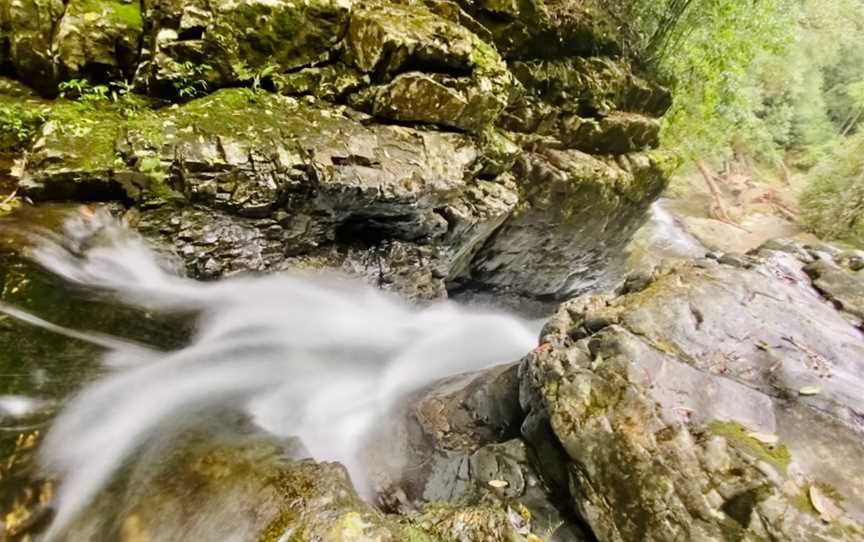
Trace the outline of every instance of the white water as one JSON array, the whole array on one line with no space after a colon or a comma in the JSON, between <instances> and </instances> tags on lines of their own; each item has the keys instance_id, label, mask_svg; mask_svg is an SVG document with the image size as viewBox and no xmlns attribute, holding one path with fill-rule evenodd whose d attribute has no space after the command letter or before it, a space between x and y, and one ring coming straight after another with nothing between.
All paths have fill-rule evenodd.
<instances>
[{"instance_id":1,"label":"white water","mask_svg":"<svg viewBox=\"0 0 864 542\"><path fill-rule=\"evenodd\" d=\"M165 353L103 336L92 337L93 342L109 348L104 361L114 370L87 386L64 407L47 434L41 449L42 465L61 480L55 518L48 536L58 535L107 483L117 468L153 433L166 430L186 413L237 404L262 427L279 435L298 435L315 459L340 461L347 466L358 486L364 479L364 470L356 456L365 433L401 394L438 378L518 359L536 343L536 334L526 322L507 315L473 311L448 302L419 309L363 284L334 276L261 276L202 283L167 273L144 243L102 213L70 220L64 237L45 236L32 256L51 271L75 283L113 291L126 302L152 309L194 310L201 313L193 339L186 348Z\"/></svg>"}]
</instances>

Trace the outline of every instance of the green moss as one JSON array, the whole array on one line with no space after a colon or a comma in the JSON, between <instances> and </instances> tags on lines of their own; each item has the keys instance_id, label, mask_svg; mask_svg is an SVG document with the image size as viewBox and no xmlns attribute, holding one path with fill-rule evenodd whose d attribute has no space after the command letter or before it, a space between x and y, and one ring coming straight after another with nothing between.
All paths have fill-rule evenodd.
<instances>
[{"instance_id":1,"label":"green moss","mask_svg":"<svg viewBox=\"0 0 864 542\"><path fill-rule=\"evenodd\" d=\"M428 533L415 526L408 524L401 524L401 533L405 542L439 542L439 540Z\"/></svg>"},{"instance_id":2,"label":"green moss","mask_svg":"<svg viewBox=\"0 0 864 542\"><path fill-rule=\"evenodd\" d=\"M312 0L305 2L237 3L231 9L221 10L208 27L205 39L214 56L240 80L252 80L265 66L272 65L279 72L309 65L327 58L330 50L341 37L347 17L347 9L338 3L327 0Z\"/></svg>"},{"instance_id":3,"label":"green moss","mask_svg":"<svg viewBox=\"0 0 864 542\"><path fill-rule=\"evenodd\" d=\"M83 104L69 102L56 105L47 116L56 131L53 137L59 142L54 145L67 151L69 158L63 162L65 168L95 172L113 169L115 160L115 144L123 118L111 107L93 107Z\"/></svg>"},{"instance_id":4,"label":"green moss","mask_svg":"<svg viewBox=\"0 0 864 542\"><path fill-rule=\"evenodd\" d=\"M738 450L762 460L778 469L781 473L785 474L791 461L791 456L785 445L781 443L774 446L769 446L748 435L750 431L738 423L729 421L714 421L708 426L708 430L712 433L726 438L729 443Z\"/></svg>"},{"instance_id":5,"label":"green moss","mask_svg":"<svg viewBox=\"0 0 864 542\"><path fill-rule=\"evenodd\" d=\"M492 46L483 41L476 36L472 36L472 42L471 61L477 74L482 75L494 72L499 72L503 69L502 60L496 49Z\"/></svg>"},{"instance_id":6,"label":"green moss","mask_svg":"<svg viewBox=\"0 0 864 542\"><path fill-rule=\"evenodd\" d=\"M275 542L280 541L287 530L297 519L296 513L290 511L286 511L281 514L266 527L257 537L256 542ZM289 542L294 541L297 537L293 535Z\"/></svg>"},{"instance_id":7,"label":"green moss","mask_svg":"<svg viewBox=\"0 0 864 542\"><path fill-rule=\"evenodd\" d=\"M190 102L176 113L173 117L181 134L201 133L209 135L240 136L249 143L269 141L280 135L289 113L293 112L295 103L291 99L262 92L256 92L249 89L223 89L203 98Z\"/></svg>"},{"instance_id":8,"label":"green moss","mask_svg":"<svg viewBox=\"0 0 864 542\"><path fill-rule=\"evenodd\" d=\"M143 20L140 3L136 0L126 2L119 0L77 0L73 5L72 9L78 13L88 13L107 14L110 21L114 24L137 30L143 30Z\"/></svg>"}]
</instances>

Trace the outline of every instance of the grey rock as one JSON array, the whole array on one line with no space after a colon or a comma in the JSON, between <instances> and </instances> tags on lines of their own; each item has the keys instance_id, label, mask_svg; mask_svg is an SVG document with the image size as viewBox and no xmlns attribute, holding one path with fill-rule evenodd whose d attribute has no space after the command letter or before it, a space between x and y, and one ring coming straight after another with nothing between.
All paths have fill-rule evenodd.
<instances>
[{"instance_id":1,"label":"grey rock","mask_svg":"<svg viewBox=\"0 0 864 542\"><path fill-rule=\"evenodd\" d=\"M574 293L612 285L623 276L623 249L633 233L645 221L645 211L666 184L655 160L645 155L628 155L622 166L616 161L600 159L575 150L560 150L542 147L533 153L526 153L517 164L515 172L524 201L475 256L467 276L457 277L452 282L465 281L498 290L543 299L563 299Z\"/></svg>"},{"instance_id":2,"label":"grey rock","mask_svg":"<svg viewBox=\"0 0 864 542\"><path fill-rule=\"evenodd\" d=\"M814 286L839 308L853 316L860 322L864 322L864 270L860 269L846 268L836 264L832 261L820 259L809 264L803 269L812 278ZM856 267L854 258L851 262Z\"/></svg>"},{"instance_id":3,"label":"grey rock","mask_svg":"<svg viewBox=\"0 0 864 542\"><path fill-rule=\"evenodd\" d=\"M620 296L605 295L583 296L564 304L543 331L543 345L524 359L521 371L521 401L528 414L522 430L529 442L548 451L548 434L565 449L566 455L547 454L550 474L564 475L574 508L602 540L738 539L851 540L860 539L864 502L856 461L864 450L860 412L864 406L860 397L864 336L813 288L801 261L786 251L769 250L755 257L751 269L721 265L708 268L678 262L659 272L647 288ZM827 523L813 507L807 492L814 485L825 490L844 512ZM612 324L604 326L586 326L599 312ZM813 385L820 393L805 396L798 390Z\"/></svg>"}]
</instances>

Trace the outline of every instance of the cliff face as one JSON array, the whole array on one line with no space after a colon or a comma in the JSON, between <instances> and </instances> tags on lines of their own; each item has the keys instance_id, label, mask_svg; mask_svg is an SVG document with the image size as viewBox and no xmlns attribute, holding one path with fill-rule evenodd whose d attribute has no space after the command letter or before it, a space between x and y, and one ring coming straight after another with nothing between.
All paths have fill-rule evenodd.
<instances>
[{"instance_id":1,"label":"cliff face","mask_svg":"<svg viewBox=\"0 0 864 542\"><path fill-rule=\"evenodd\" d=\"M172 247L196 276L211 277L234 271L337 267L418 299L442 296L447 289L504 290L528 298L552 300L615 281L622 247L664 185L663 156L649 150L658 144L659 118L670 104L665 90L635 75L616 49L616 25L600 6L587 1L382 2L255 0L208 2L89 0L1 0L0 5L0 63L7 74L51 98L61 90L70 99L40 100L7 83L1 107L24 119L24 129L3 139L6 150L22 155L15 172L23 192L34 200L120 200L130 209L128 219L144 233Z\"/></svg>"}]
</instances>

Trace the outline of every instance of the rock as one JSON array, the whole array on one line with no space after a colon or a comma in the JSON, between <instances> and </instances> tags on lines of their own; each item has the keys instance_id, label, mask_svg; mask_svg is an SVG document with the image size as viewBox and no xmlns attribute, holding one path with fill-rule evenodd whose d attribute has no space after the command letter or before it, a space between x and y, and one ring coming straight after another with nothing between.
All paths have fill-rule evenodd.
<instances>
[{"instance_id":1,"label":"rock","mask_svg":"<svg viewBox=\"0 0 864 542\"><path fill-rule=\"evenodd\" d=\"M581 118L573 115L562 120L558 136L567 147L595 154L623 154L657 147L659 143L660 122L656 119L636 114L616 112L598 120Z\"/></svg>"},{"instance_id":2,"label":"rock","mask_svg":"<svg viewBox=\"0 0 864 542\"><path fill-rule=\"evenodd\" d=\"M509 176L466 182L473 171L495 172L517 156L516 146L504 136L491 134L477 146L466 136L394 126L368 125L347 109L236 89L227 89L176 108L126 117L112 106L102 106L84 115L77 104L55 105L23 167L20 185L27 195L37 200L76 199L129 199L143 207L131 222L151 238L160 239L182 257L193 276L210 278L246 270L261 271L327 265L367 277L371 282L424 299L444 294L444 279L462 275L482 246L518 205L517 187Z\"/></svg>"},{"instance_id":3,"label":"rock","mask_svg":"<svg viewBox=\"0 0 864 542\"><path fill-rule=\"evenodd\" d=\"M462 187L466 173L476 159L476 153L469 141L458 135L414 130L395 126L365 126L340 109L309 107L290 99L256 94L243 90L225 90L179 109L125 121L110 109L67 121L51 120L46 125L24 167L21 184L30 196L39 199L94 198L98 187L106 195L142 200L178 195L234 214L256 218L273 216L304 245L310 246L339 236L342 228L362 242L392 237L410 240L439 237L447 230L443 219L433 212ZM282 209L289 214L282 220L273 214Z\"/></svg>"},{"instance_id":4,"label":"rock","mask_svg":"<svg viewBox=\"0 0 864 542\"><path fill-rule=\"evenodd\" d=\"M386 291L392 291L409 300L419 302L442 298L447 296L444 280L449 259L435 246L423 246L397 241L388 242L370 247L327 247L302 255L288 258L276 266L275 270L288 270L296 272L315 271L325 269L338 271L350 276L359 278Z\"/></svg>"},{"instance_id":5,"label":"rock","mask_svg":"<svg viewBox=\"0 0 864 542\"><path fill-rule=\"evenodd\" d=\"M474 81L441 75L428 75L420 73L410 72L398 76L389 84L370 88L355 98L353 103L361 109L379 117L401 121L437 124L474 132L479 132L491 125L501 112L506 104L506 97L487 91L486 87L491 87L492 83L481 82L477 85Z\"/></svg>"},{"instance_id":6,"label":"rock","mask_svg":"<svg viewBox=\"0 0 864 542\"><path fill-rule=\"evenodd\" d=\"M535 96L543 101L570 113L575 113L587 117L610 114L615 111L641 113L650 116L662 116L671 105L671 95L664 89L633 74L625 61L604 57L571 57L551 60L530 60L513 62L511 66L515 77Z\"/></svg>"},{"instance_id":7,"label":"rock","mask_svg":"<svg viewBox=\"0 0 864 542\"><path fill-rule=\"evenodd\" d=\"M347 67L329 66L303 68L298 71L272 76L275 88L279 93L289 95L313 95L328 101L339 101L345 98L351 93L356 91L369 84L369 77L354 69Z\"/></svg>"},{"instance_id":8,"label":"rock","mask_svg":"<svg viewBox=\"0 0 864 542\"><path fill-rule=\"evenodd\" d=\"M380 85L371 87L351 98L354 105L376 116L400 121L430 123L479 132L494 122L508 103L515 82L496 51L465 28L419 6L391 7L386 9L361 9L353 13L347 39L352 61L360 69L371 74Z\"/></svg>"},{"instance_id":9,"label":"rock","mask_svg":"<svg viewBox=\"0 0 864 542\"><path fill-rule=\"evenodd\" d=\"M460 5L490 31L497 47L507 59L542 58L557 58L569 56L583 56L600 52L615 53L619 48L614 42L621 25L605 10L605 3L594 0L583 1L576 4L554 2L549 0L482 0L477 2L460 0Z\"/></svg>"},{"instance_id":10,"label":"rock","mask_svg":"<svg viewBox=\"0 0 864 542\"><path fill-rule=\"evenodd\" d=\"M522 430L529 442L548 450L543 423L564 454L541 462L549 479L559 479L569 490L572 505L600 540L728 540L732 539L851 540L861 537L864 514L864 486L855 465L864 450L860 362L864 357L864 336L814 290L800 260L787 252L768 250L754 254L751 269L726 265L702 266L678 262L659 272L647 286L627 294L583 296L564 304L543 331L543 345L522 361L520 400L529 413ZM842 513L830 523L811 503L807 493L814 486ZM819 395L799 395L799 389L819 385ZM600 313L607 325L588 325Z\"/></svg>"},{"instance_id":11,"label":"rock","mask_svg":"<svg viewBox=\"0 0 864 542\"><path fill-rule=\"evenodd\" d=\"M437 15L421 5L395 5L385 6L372 4L360 7L352 12L346 40L351 63L364 72L373 73L378 80L388 79L408 69L442 72L469 73L475 68L475 49L478 39L466 28Z\"/></svg>"},{"instance_id":12,"label":"rock","mask_svg":"<svg viewBox=\"0 0 864 542\"><path fill-rule=\"evenodd\" d=\"M623 249L632 234L643 222L646 209L666 184L658 162L649 155L629 155L620 161L602 160L575 150L560 150L542 147L520 158L515 171L524 201L475 256L468 273L453 280L455 284L465 282L529 297L549 300L562 299L575 292L611 285L623 276ZM620 255L621 270L615 272L616 260Z\"/></svg>"},{"instance_id":13,"label":"rock","mask_svg":"<svg viewBox=\"0 0 864 542\"><path fill-rule=\"evenodd\" d=\"M380 430L386 439L372 436L366 450L367 462L375 466L374 481L381 499L420 525L431 523L433 532L440 533L442 528L450 529L448 540L537 540L531 536L558 542L571 542L587 540L539 476L533 457L525 443L515 436L523 416L518 400L517 365L505 365L480 372L454 376L432 384L396 405L393 411L406 413L395 415ZM386 442L384 448L375 442Z\"/></svg>"},{"instance_id":14,"label":"rock","mask_svg":"<svg viewBox=\"0 0 864 542\"><path fill-rule=\"evenodd\" d=\"M840 309L850 314L864 324L864 273L863 269L845 268L829 260L819 259L807 265L804 270L813 280L813 286L824 295ZM847 261L839 254L837 259L841 262ZM857 260L851 259L852 265L857 267Z\"/></svg>"},{"instance_id":15,"label":"rock","mask_svg":"<svg viewBox=\"0 0 864 542\"><path fill-rule=\"evenodd\" d=\"M66 79L74 79L89 76L101 79L107 78L125 80L133 75L138 62L139 45L144 29L140 0L70 0L57 28L54 44L61 72Z\"/></svg>"},{"instance_id":16,"label":"rock","mask_svg":"<svg viewBox=\"0 0 864 542\"><path fill-rule=\"evenodd\" d=\"M835 257L835 261L840 265L849 269L852 271L861 271L864 267L864 251L860 250L850 250L842 252Z\"/></svg>"},{"instance_id":17,"label":"rock","mask_svg":"<svg viewBox=\"0 0 864 542\"><path fill-rule=\"evenodd\" d=\"M239 423L230 416L223 416L222 422L210 429L187 430L177 434L156 436L148 442L126 470L125 479L114 484L123 491L117 495L106 489L64 532L61 541L103 538L114 532L129 540L170 540L189 536L201 540L221 539L226 532L241 540L278 540L287 536L299 541L328 540L375 540L381 542L402 540L416 529L387 518L358 497L343 466L335 463L318 463L302 458L305 452L293 441L268 437L248 427L230 430Z\"/></svg>"},{"instance_id":18,"label":"rock","mask_svg":"<svg viewBox=\"0 0 864 542\"><path fill-rule=\"evenodd\" d=\"M119 133L119 117L115 112L106 110L89 112L86 116L72 104L64 105L53 110L40 130L28 156L18 184L24 192L39 200L78 200L101 201L121 199L127 194L140 194L141 187L131 183L122 183L113 175L115 166L115 141Z\"/></svg>"},{"instance_id":19,"label":"rock","mask_svg":"<svg viewBox=\"0 0 864 542\"><path fill-rule=\"evenodd\" d=\"M449 225L447 236L448 244L453 247L452 262L447 276L450 281L469 272L469 267L477 252L482 249L483 245L511 214L517 206L519 199L515 182L510 176L505 176L493 182L481 180L467 186L461 198L447 206L442 213Z\"/></svg>"},{"instance_id":20,"label":"rock","mask_svg":"<svg viewBox=\"0 0 864 542\"><path fill-rule=\"evenodd\" d=\"M20 2L5 0L0 3L0 44L0 51L6 58L0 58L3 64L8 63L12 65L18 78L43 92L53 90L57 80L56 67L53 60L52 41L55 27L66 9L63 0L32 0Z\"/></svg>"},{"instance_id":21,"label":"rock","mask_svg":"<svg viewBox=\"0 0 864 542\"><path fill-rule=\"evenodd\" d=\"M223 2L213 6L198 2L188 3L166 0L149 6L154 22L148 41L149 57L140 69L139 84L158 94L193 97L213 89L274 74L280 74L326 61L346 30L350 3L339 0L317 0L300 4L288 1L241 0L234 2Z\"/></svg>"}]
</instances>

